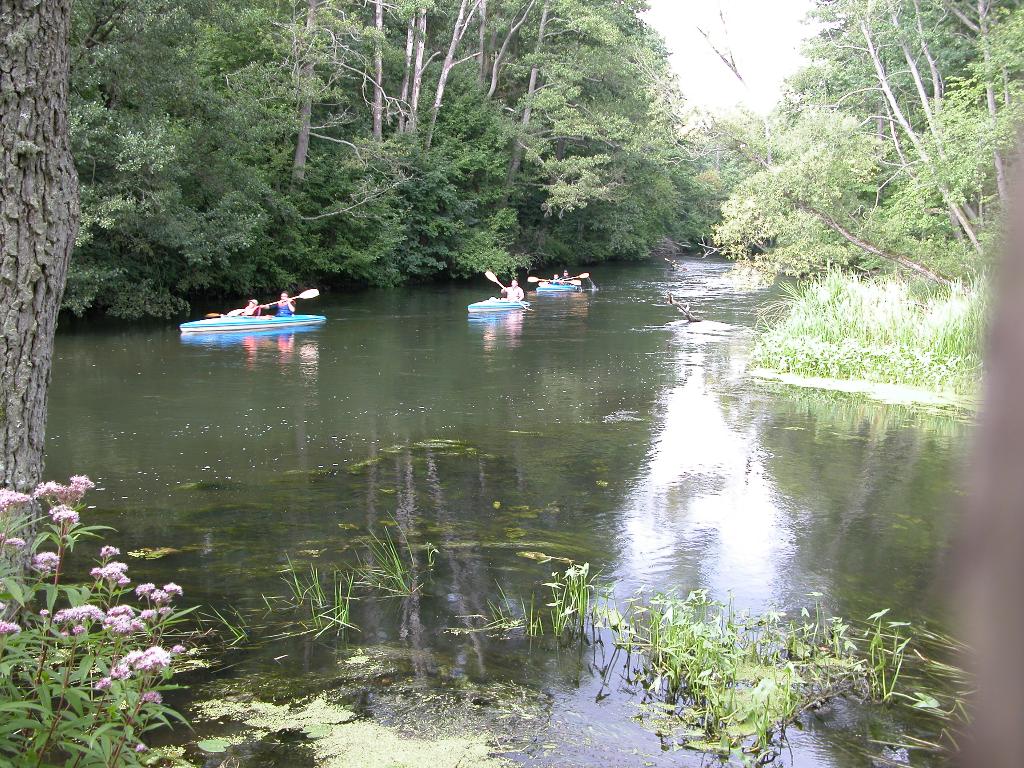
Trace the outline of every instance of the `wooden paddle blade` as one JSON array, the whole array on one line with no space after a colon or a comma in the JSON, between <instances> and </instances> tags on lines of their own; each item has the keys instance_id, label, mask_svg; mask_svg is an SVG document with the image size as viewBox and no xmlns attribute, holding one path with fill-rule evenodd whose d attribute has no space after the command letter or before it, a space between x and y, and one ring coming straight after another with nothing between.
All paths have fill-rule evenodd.
<instances>
[{"instance_id":1,"label":"wooden paddle blade","mask_svg":"<svg viewBox=\"0 0 1024 768\"><path fill-rule=\"evenodd\" d=\"M223 316L221 313L208 313L204 315L204 319L214 319L219 318Z\"/></svg>"},{"instance_id":2,"label":"wooden paddle blade","mask_svg":"<svg viewBox=\"0 0 1024 768\"><path fill-rule=\"evenodd\" d=\"M588 272L584 272L586 273L581 273L580 275L576 276L581 279L585 279L590 277L590 273Z\"/></svg>"},{"instance_id":3,"label":"wooden paddle blade","mask_svg":"<svg viewBox=\"0 0 1024 768\"><path fill-rule=\"evenodd\" d=\"M308 299L317 298L320 294L319 289L308 289L298 294L293 298L302 299Z\"/></svg>"},{"instance_id":4,"label":"wooden paddle blade","mask_svg":"<svg viewBox=\"0 0 1024 768\"><path fill-rule=\"evenodd\" d=\"M526 278L528 283L536 283L541 282L541 278L534 276L529 276Z\"/></svg>"},{"instance_id":5,"label":"wooden paddle blade","mask_svg":"<svg viewBox=\"0 0 1024 768\"><path fill-rule=\"evenodd\" d=\"M577 279L574 279L569 281L571 285L578 286L576 287L582 286L582 281Z\"/></svg>"},{"instance_id":6,"label":"wooden paddle blade","mask_svg":"<svg viewBox=\"0 0 1024 768\"><path fill-rule=\"evenodd\" d=\"M493 282L498 282L496 275L492 271L488 270L484 273L487 279Z\"/></svg>"}]
</instances>

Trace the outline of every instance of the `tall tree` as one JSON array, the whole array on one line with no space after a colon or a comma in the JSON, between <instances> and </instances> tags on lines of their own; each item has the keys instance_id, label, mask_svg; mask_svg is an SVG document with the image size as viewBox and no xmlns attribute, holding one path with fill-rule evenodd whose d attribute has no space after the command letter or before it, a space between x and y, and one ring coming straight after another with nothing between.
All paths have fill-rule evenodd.
<instances>
[{"instance_id":1,"label":"tall tree","mask_svg":"<svg viewBox=\"0 0 1024 768\"><path fill-rule=\"evenodd\" d=\"M70 0L6 0L0 12L5 31L0 37L0 335L0 486L27 491L41 479L47 403L55 326L79 218L78 184L68 133Z\"/></svg>"}]
</instances>

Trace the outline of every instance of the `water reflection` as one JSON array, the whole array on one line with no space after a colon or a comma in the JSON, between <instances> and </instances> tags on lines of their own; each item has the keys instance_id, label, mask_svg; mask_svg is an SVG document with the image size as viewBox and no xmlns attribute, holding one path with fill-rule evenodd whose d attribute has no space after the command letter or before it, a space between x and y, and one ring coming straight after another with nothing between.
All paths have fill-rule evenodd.
<instances>
[{"instance_id":1,"label":"water reflection","mask_svg":"<svg viewBox=\"0 0 1024 768\"><path fill-rule=\"evenodd\" d=\"M302 679L315 686L334 680L345 644L397 646L424 687L455 679L513 679L557 696L565 722L552 765L578 745L578 765L600 765L585 730L589 722L616 737L599 756L611 765L634 765L633 748L655 765L687 764L629 721L633 699L619 691L597 703L603 682L590 676L586 651L466 632L502 593L514 600L539 594L553 567L516 554L537 551L591 563L619 581L621 591L706 587L720 597L732 589L740 608L799 607L813 588L827 593L846 616L890 606L895 614L937 615L930 593L943 568L958 486L956 471L969 425L950 417L748 380L744 371L755 314L768 295L734 291L722 263L696 262L683 276L645 265L606 271L600 293L544 297L529 311L465 317L474 291L440 287L348 297L329 312L347 319L318 329L184 337L139 330L59 336L51 403L48 475L84 472L99 478L97 521L120 529L114 542L126 551L143 546L172 546L182 551L161 561L132 563L138 581L175 577L195 603L260 607L262 594L282 594L279 570L286 562L351 567L371 531L389 530L420 554L415 574L425 589L407 600L362 595L352 615L360 631L345 640L282 640L252 651L230 675ZM805 765L839 765L835 748L804 734ZM662 301L670 289L706 321L687 325ZM428 541L440 550L432 569L421 554Z\"/></svg>"},{"instance_id":2,"label":"water reflection","mask_svg":"<svg viewBox=\"0 0 1024 768\"><path fill-rule=\"evenodd\" d=\"M528 310L470 314L468 320L471 328L480 329L483 349L488 352L493 352L500 348L507 349L513 349L520 346L524 317Z\"/></svg>"}]
</instances>

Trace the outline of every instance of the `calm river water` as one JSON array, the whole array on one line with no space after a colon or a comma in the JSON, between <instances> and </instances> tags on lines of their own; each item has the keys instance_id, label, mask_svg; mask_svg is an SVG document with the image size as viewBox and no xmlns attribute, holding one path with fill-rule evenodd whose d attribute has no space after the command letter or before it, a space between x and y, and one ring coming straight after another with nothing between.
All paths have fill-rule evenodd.
<instances>
[{"instance_id":1,"label":"calm river water","mask_svg":"<svg viewBox=\"0 0 1024 768\"><path fill-rule=\"evenodd\" d=\"M59 335L50 404L47 477L85 473L98 480L93 521L114 526L120 548L169 547L181 550L159 560L131 560L136 581L174 578L190 601L255 616L263 595L285 595L280 570L287 563L352 564L369 530L391 530L438 549L433 569L424 569L425 594L413 600L360 600L352 613L359 630L342 637L272 639L276 627L253 620L251 648L232 652L231 664L195 684L314 691L335 685L340 660L362 649L390 649L399 671L364 692L361 707L387 723L431 696L501 683L526 692L546 715L528 724L509 757L529 765L599 766L698 765L709 761L691 752L663 751L659 737L632 720L638 698L600 676L602 649L446 631L471 626L491 601L537 593L553 568L518 554L536 552L590 562L625 597L640 587L685 592L700 587L745 609L797 611L823 592L828 610L858 618L884 607L911 621L943 625L947 550L956 526L970 418L881 404L866 399L748 379L744 372L758 310L774 298L772 292L738 290L722 262L693 260L682 273L658 264L599 268L597 293L533 297L533 312L467 318L466 304L494 293L490 283L329 296L299 307L330 318L321 329L277 335L183 339L174 324L69 330ZM781 764L800 766L864 766L862 747L905 726L880 709L840 701L793 731ZM707 320L690 326L663 299L669 290Z\"/></svg>"}]
</instances>

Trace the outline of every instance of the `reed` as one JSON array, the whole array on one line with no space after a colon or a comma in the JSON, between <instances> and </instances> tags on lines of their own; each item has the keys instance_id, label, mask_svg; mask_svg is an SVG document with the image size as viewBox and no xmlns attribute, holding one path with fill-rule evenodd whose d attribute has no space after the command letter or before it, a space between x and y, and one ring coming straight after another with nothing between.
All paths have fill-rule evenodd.
<instances>
[{"instance_id":1,"label":"reed","mask_svg":"<svg viewBox=\"0 0 1024 768\"><path fill-rule=\"evenodd\" d=\"M415 554L408 544L399 544L391 536L388 530L384 529L380 535L373 531L369 532L370 539L367 545L365 554L361 556L357 571L362 585L394 595L405 596L414 594L420 590L421 586L415 574L416 566ZM432 562L436 549L432 552L428 551L428 561Z\"/></svg>"},{"instance_id":2,"label":"reed","mask_svg":"<svg viewBox=\"0 0 1024 768\"><path fill-rule=\"evenodd\" d=\"M968 394L975 392L981 373L982 340L987 318L987 296L981 287L960 285L922 293L918 286L892 277L872 280L833 271L818 279L798 286L786 284L783 300L765 308L762 314L764 328L755 347L752 365L797 375L901 384Z\"/></svg>"}]
</instances>

